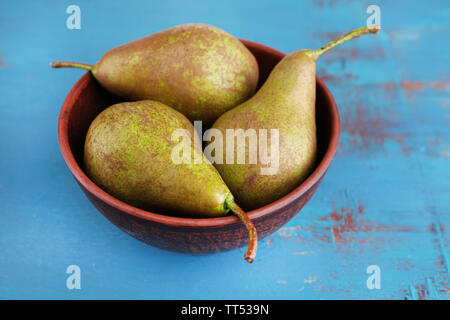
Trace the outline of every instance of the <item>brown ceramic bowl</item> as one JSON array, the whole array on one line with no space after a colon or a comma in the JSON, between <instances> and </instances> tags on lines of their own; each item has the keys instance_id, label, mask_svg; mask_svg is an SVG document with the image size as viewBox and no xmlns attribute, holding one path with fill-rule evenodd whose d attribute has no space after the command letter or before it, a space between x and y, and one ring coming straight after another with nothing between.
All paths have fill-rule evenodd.
<instances>
[{"instance_id":1,"label":"brown ceramic bowl","mask_svg":"<svg viewBox=\"0 0 450 320\"><path fill-rule=\"evenodd\" d=\"M234 216L201 219L173 217L142 210L127 204L108 194L92 182L82 169L83 149L86 133L91 122L101 111L119 100L102 89L90 73L86 73L74 86L66 98L60 113L58 131L60 148L66 164L87 197L103 215L119 228L134 237L154 246L169 250L197 254L218 252L246 246L248 242L248 233L238 218ZM277 201L248 213L256 228L260 239L276 231L298 213L316 191L333 159L338 145L339 131L339 117L336 105L332 96L321 80L317 78L316 118L318 133L319 160L315 169L307 179L290 193ZM252 51L258 61L260 72L260 85L264 82L271 70L284 55L283 53L258 43L242 40L245 45Z\"/></svg>"}]
</instances>

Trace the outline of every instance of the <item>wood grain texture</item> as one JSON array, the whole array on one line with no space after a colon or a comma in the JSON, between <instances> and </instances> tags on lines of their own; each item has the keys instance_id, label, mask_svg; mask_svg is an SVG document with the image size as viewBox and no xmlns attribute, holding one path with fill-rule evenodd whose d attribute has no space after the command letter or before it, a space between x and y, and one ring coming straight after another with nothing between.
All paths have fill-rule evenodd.
<instances>
[{"instance_id":1,"label":"wood grain texture","mask_svg":"<svg viewBox=\"0 0 450 320\"><path fill-rule=\"evenodd\" d=\"M373 1L325 0L301 1L197 1L191 4L174 0L155 3L133 0L124 3L107 1L77 1L82 13L81 30L69 30L65 27L67 2L17 0L0 2L0 253L0 298L36 298L265 299L448 299L450 295L450 183L449 158L450 154L449 71L450 9L447 1L380 1L382 31L377 35L354 40L325 55L317 64L318 74L331 90L338 105L342 121L340 145L334 161L316 194L295 218L277 232L260 242L257 262L249 266L242 258L245 248L214 255L194 256L175 253L148 246L123 233L99 215L74 182L60 154L56 137L58 115L65 96L83 72L51 69L48 62L62 59L94 63L110 48L180 23L201 22L213 24L239 37L266 44L283 52L289 52L301 48L318 48L332 38L365 24L367 7ZM78 264L82 271L82 290L66 290L67 265ZM378 265L381 271L381 290L369 290L366 285L369 265Z\"/></svg>"}]
</instances>

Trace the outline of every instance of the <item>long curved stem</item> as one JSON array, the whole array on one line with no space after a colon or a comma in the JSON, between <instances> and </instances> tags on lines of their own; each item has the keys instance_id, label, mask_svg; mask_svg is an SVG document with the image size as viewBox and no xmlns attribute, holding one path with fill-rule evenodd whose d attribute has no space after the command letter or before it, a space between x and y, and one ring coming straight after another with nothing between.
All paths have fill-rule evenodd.
<instances>
[{"instance_id":1,"label":"long curved stem","mask_svg":"<svg viewBox=\"0 0 450 320\"><path fill-rule=\"evenodd\" d=\"M370 26L367 26L362 28L356 29L330 42L324 46L319 49L308 52L308 54L312 59L316 60L324 53L337 46L338 45L343 43L349 40L360 36L365 34L372 33L376 33L381 29L380 25L374 25Z\"/></svg>"},{"instance_id":2,"label":"long curved stem","mask_svg":"<svg viewBox=\"0 0 450 320\"><path fill-rule=\"evenodd\" d=\"M234 201L233 196L228 196L225 201L225 203L230 210L243 222L248 231L249 237L249 245L247 250L244 256L244 258L247 262L251 263L255 260L257 249L257 236L256 229L251 221L247 215Z\"/></svg>"},{"instance_id":3,"label":"long curved stem","mask_svg":"<svg viewBox=\"0 0 450 320\"><path fill-rule=\"evenodd\" d=\"M71 62L64 62L58 61L56 62L52 62L50 63L51 67L56 68L62 68L66 67L77 68L86 70L91 71L93 67L93 65L83 63Z\"/></svg>"}]
</instances>

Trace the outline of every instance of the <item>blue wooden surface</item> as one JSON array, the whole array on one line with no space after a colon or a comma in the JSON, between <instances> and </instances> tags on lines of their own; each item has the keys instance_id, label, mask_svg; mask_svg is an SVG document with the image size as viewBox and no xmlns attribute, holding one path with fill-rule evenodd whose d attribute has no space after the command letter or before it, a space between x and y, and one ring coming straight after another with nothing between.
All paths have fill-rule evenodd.
<instances>
[{"instance_id":1,"label":"blue wooden surface","mask_svg":"<svg viewBox=\"0 0 450 320\"><path fill-rule=\"evenodd\" d=\"M450 83L450 7L447 1L353 1L345 0L285 1L196 1L188 5L186 1L15 1L0 1L0 299L19 298L41 298L257 299L449 299L450 239L449 101ZM52 70L47 63L53 60L70 60L93 63L109 48L184 22L204 22L218 26L239 37L263 43L288 53L302 47L317 48L335 36L365 24L368 4L380 5L382 30L377 36L366 36L335 49L318 62L318 73L326 81L338 104L342 121L342 134L338 153L320 188L302 212L276 233L261 241L256 263L249 265L242 259L243 249L216 255L192 256L168 252L148 246L126 235L101 216L80 191L61 157L57 141L57 118L65 96L83 72L75 70ZM67 30L65 9L71 4L80 5L82 15L81 30ZM81 290L67 290L66 285L66 267L73 264L81 267ZM381 290L368 290L366 268L375 264L381 269Z\"/></svg>"}]
</instances>

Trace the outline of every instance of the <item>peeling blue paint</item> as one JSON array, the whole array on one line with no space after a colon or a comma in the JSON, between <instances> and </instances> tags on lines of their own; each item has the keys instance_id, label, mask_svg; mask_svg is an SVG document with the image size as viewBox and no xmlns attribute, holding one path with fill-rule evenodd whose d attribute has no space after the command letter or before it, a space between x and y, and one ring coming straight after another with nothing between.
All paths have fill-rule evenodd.
<instances>
[{"instance_id":1,"label":"peeling blue paint","mask_svg":"<svg viewBox=\"0 0 450 320\"><path fill-rule=\"evenodd\" d=\"M60 156L56 134L57 117L64 98L82 72L74 70L50 70L48 62L62 59L93 63L110 48L177 24L196 21L216 25L239 37L263 43L285 52L303 48L318 48L332 37L365 24L367 7L372 1L223 1L197 1L191 4L176 0L153 2L132 0L125 2L77 0L82 12L82 30L69 30L65 27L67 2L17 0L0 2L0 138L0 299L19 298L249 299L446 299L450 297L449 271L450 237L450 166L450 77L449 64L450 8L447 1L430 1L411 3L407 1L377 1L382 13L382 29L378 35L359 38L328 54L318 61L317 68L336 100L342 118L342 133L338 153L320 188L303 210L282 229L260 242L257 259L252 266L241 259L245 248L221 254L198 257L167 252L143 244L126 235L103 218L82 194ZM82 290L67 290L65 269L72 264L80 265L82 273ZM381 290L369 290L366 285L368 265L379 265L381 273ZM128 17L132 23L122 23Z\"/></svg>"}]
</instances>

